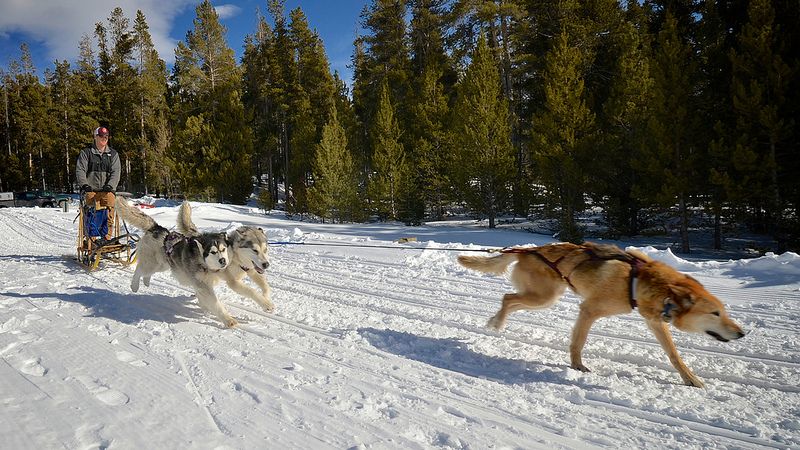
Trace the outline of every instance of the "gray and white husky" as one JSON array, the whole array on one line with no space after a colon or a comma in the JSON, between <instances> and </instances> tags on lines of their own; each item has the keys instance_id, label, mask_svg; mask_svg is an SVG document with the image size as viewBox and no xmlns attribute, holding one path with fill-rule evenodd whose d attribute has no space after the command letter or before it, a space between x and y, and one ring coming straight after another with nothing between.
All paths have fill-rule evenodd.
<instances>
[{"instance_id":1,"label":"gray and white husky","mask_svg":"<svg viewBox=\"0 0 800 450\"><path fill-rule=\"evenodd\" d=\"M216 297L213 287L219 278L218 274L228 266L230 262L226 233L201 233L190 237L176 232L171 232L157 223L149 216L127 202L123 197L116 197L116 210L120 217L144 233L137 246L137 264L131 283L131 290L138 292L140 280L149 287L151 277L154 273L170 270L172 274L182 285L192 288L197 296L200 306L214 315L227 327L235 326L238 322L230 315L225 307Z\"/></svg>"},{"instance_id":2,"label":"gray and white husky","mask_svg":"<svg viewBox=\"0 0 800 450\"><path fill-rule=\"evenodd\" d=\"M225 281L230 288L241 295L253 299L265 312L273 312L275 308L271 298L271 289L265 277L265 270L270 266L267 237L263 229L249 226L242 226L228 234L228 251L231 261L225 268L213 275ZM191 218L192 212L189 202L184 202L180 208L177 220L177 228L180 233L189 236L196 236L200 234ZM261 289L261 293L242 282L245 277L249 277Z\"/></svg>"}]
</instances>

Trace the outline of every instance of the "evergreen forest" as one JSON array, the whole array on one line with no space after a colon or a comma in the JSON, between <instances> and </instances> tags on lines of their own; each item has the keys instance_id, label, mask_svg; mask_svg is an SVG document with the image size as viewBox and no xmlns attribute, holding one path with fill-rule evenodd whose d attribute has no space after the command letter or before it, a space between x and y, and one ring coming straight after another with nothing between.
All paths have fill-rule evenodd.
<instances>
[{"instance_id":1,"label":"evergreen forest","mask_svg":"<svg viewBox=\"0 0 800 450\"><path fill-rule=\"evenodd\" d=\"M578 242L586 237L585 213L595 211L606 229L604 237L633 236L667 223L678 236L682 252L691 251L690 231L700 226L712 233L715 248L724 248L727 236L745 231L769 235L783 250L800 248L800 58L800 1L791 0L366 0L351 57L352 81L331 72L323 41L300 7L287 12L283 0L268 0L257 13L257 26L241 44L242 56L238 62L214 7L206 0L196 6L194 24L176 48L171 68L154 48L145 14L115 8L77 43L81 56L74 62L59 59L39 73L25 44L0 73L0 192L39 189L74 192L74 166L79 151L90 144L92 130L101 124L111 130L111 144L120 154L124 171L119 189L142 195L185 197L242 204L255 194L264 209L283 207L290 216L336 222L394 220L412 224L445 219L455 214L486 220L491 228L512 217L547 219L560 240Z\"/></svg>"}]
</instances>

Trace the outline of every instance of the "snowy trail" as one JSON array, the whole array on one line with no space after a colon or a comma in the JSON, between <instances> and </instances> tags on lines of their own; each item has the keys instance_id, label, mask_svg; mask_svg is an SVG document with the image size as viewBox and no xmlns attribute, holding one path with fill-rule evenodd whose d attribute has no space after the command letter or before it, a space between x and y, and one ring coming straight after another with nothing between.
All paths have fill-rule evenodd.
<instances>
[{"instance_id":1,"label":"snowy trail","mask_svg":"<svg viewBox=\"0 0 800 450\"><path fill-rule=\"evenodd\" d=\"M233 448L798 448L800 443L800 282L785 283L786 272L800 274L800 262L793 262L778 278L765 269L750 278L731 275L744 273L742 266L722 261L709 264L680 263L727 304L730 314L750 332L744 339L723 344L706 337L675 332L675 341L684 360L706 383L706 389L686 388L641 319L635 314L599 321L593 328L583 356L592 373L569 370L567 346L580 299L569 293L550 310L515 313L501 334L483 327L510 286L502 277L480 276L455 264L456 252L275 245L268 274L278 311L270 315L222 285L216 291L242 325L227 331L199 307L191 292L163 273L155 276L150 287L133 294L129 287L132 270L111 266L90 274L70 260L75 237L74 214L49 209L0 209L0 431L4 448L164 447ZM258 214L242 206L198 204L193 213L200 228L229 228L242 224L262 226L272 239L396 246L386 239L416 234L435 236L436 241L413 244L420 247L547 243L543 238L524 233L467 231L463 228L306 224ZM174 224L177 207L162 207L147 211L163 226ZM481 242L457 240L479 235Z\"/></svg>"}]
</instances>

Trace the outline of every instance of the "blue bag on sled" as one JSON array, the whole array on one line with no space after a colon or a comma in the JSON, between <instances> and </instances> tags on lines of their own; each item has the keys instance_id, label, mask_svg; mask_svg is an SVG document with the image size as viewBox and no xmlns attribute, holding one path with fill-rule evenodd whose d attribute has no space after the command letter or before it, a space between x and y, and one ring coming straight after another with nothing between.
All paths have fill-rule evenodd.
<instances>
[{"instance_id":1,"label":"blue bag on sled","mask_svg":"<svg viewBox=\"0 0 800 450\"><path fill-rule=\"evenodd\" d=\"M85 235L89 237L105 237L108 232L108 209L104 208L97 211L94 207L86 207L84 214Z\"/></svg>"}]
</instances>

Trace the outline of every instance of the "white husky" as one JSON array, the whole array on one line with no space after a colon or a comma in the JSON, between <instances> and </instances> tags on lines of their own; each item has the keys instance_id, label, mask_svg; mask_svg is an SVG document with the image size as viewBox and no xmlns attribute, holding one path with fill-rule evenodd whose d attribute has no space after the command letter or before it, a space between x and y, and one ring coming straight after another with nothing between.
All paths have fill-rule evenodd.
<instances>
[{"instance_id":1,"label":"white husky","mask_svg":"<svg viewBox=\"0 0 800 450\"><path fill-rule=\"evenodd\" d=\"M215 295L213 288L219 277L219 273L229 265L230 261L226 233L205 233L189 236L169 231L155 222L152 218L135 207L129 205L126 199L117 196L116 203L116 210L122 218L144 232L137 246L137 265L131 283L131 290L138 292L140 280L148 287L151 276L155 273L170 270L174 277L182 284L193 289L201 307L215 315L226 326L231 327L238 324Z\"/></svg>"},{"instance_id":2,"label":"white husky","mask_svg":"<svg viewBox=\"0 0 800 450\"><path fill-rule=\"evenodd\" d=\"M214 275L225 281L230 288L241 295L250 298L260 305L265 312L273 312L275 307L271 299L271 289L265 277L265 270L270 266L267 238L265 233L262 229L248 226L242 226L229 233L228 237L230 262L225 268ZM180 208L177 220L177 227L180 232L188 236L197 236L201 234L197 229L191 218L192 213L189 202L184 202ZM260 287L261 293L241 281L247 276Z\"/></svg>"}]
</instances>

